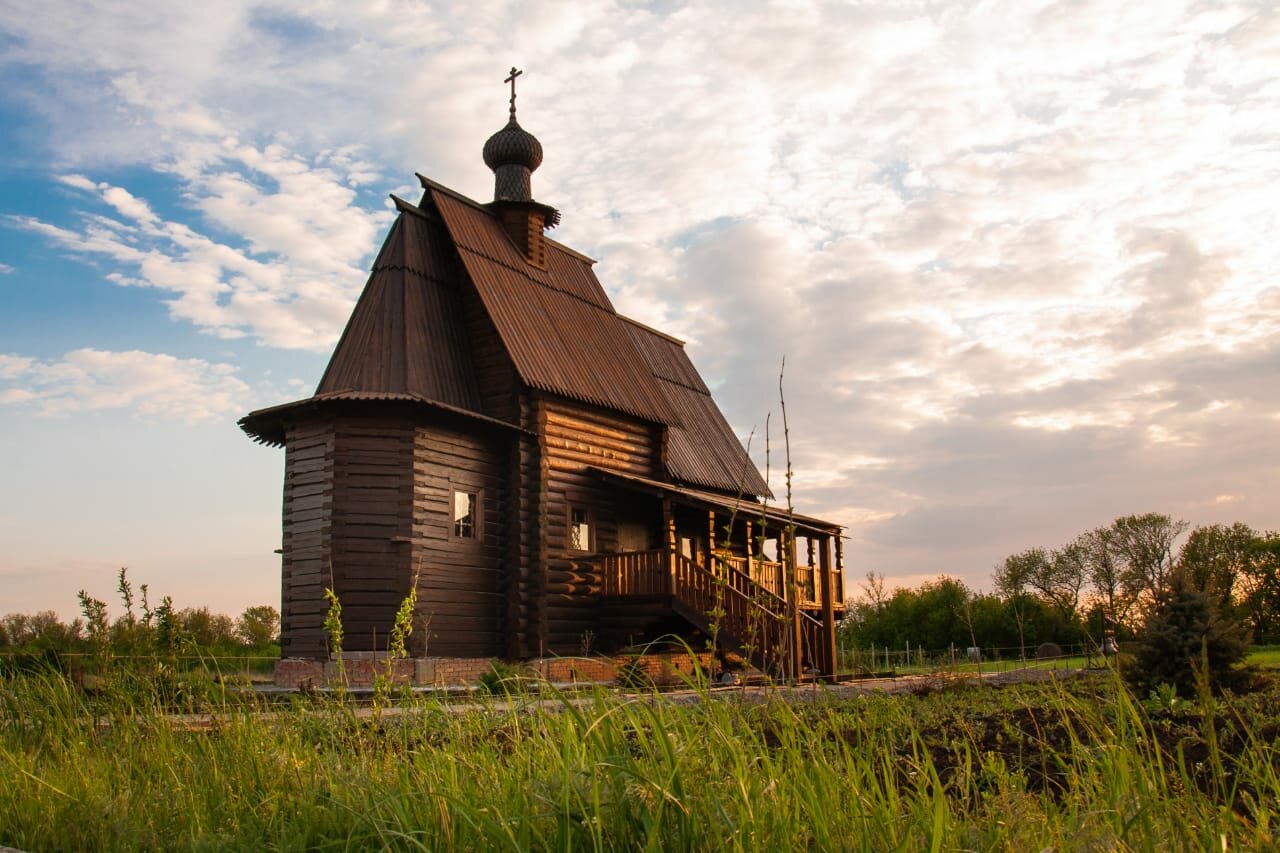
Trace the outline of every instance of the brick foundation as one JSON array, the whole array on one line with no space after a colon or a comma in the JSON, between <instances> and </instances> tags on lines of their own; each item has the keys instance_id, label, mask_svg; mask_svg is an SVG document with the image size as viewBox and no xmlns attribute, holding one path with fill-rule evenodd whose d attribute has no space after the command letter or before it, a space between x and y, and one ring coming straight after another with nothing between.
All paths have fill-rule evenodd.
<instances>
[{"instance_id":1,"label":"brick foundation","mask_svg":"<svg viewBox=\"0 0 1280 853\"><path fill-rule=\"evenodd\" d=\"M711 673L716 664L711 653L662 652L636 656L543 658L509 665L530 677L554 683L617 683L621 672L623 681L632 684L651 683L657 686L678 686L694 675L698 667L705 673ZM482 675L490 671L497 659L488 658L419 658L396 661L392 683L424 687L469 687L478 684ZM282 659L276 663L275 686L296 689L314 689L338 684L339 668L336 662L301 659ZM343 661L347 687L358 689L373 687L375 676L385 673L386 663L366 653L348 653Z\"/></svg>"}]
</instances>

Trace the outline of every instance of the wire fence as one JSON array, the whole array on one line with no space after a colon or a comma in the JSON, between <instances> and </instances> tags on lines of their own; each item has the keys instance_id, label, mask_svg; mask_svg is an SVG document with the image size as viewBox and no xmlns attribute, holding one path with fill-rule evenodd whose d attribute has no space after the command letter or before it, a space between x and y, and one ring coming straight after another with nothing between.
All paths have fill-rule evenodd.
<instances>
[{"instance_id":1,"label":"wire fence","mask_svg":"<svg viewBox=\"0 0 1280 853\"><path fill-rule=\"evenodd\" d=\"M1095 644L1045 644L1039 647L973 647L953 646L943 649L930 649L909 645L897 648L872 644L864 647L841 646L838 650L838 671L845 674L890 676L950 672L992 673L1023 669L1075 669L1102 665L1105 659ZM142 669L163 666L177 672L205 672L223 680L270 681L279 658L279 654L185 654L181 655L115 654L50 651L39 653L0 650L0 673L48 666L70 672L93 672L107 668Z\"/></svg>"},{"instance_id":2,"label":"wire fence","mask_svg":"<svg viewBox=\"0 0 1280 853\"><path fill-rule=\"evenodd\" d=\"M1101 665L1105 659L1095 644L1043 644L1038 647L1004 647L950 646L944 649L926 649L909 645L898 648L873 645L863 647L842 646L839 650L839 670L857 675L897 675L942 672L1001 672L1022 669L1074 669Z\"/></svg>"},{"instance_id":3,"label":"wire fence","mask_svg":"<svg viewBox=\"0 0 1280 853\"><path fill-rule=\"evenodd\" d=\"M276 663L280 659L278 654L227 654L223 653L166 655L71 652L52 650L38 652L7 650L0 650L0 672L52 668L68 672L92 672L110 668L143 669L164 667L179 672L206 672L224 680L236 678L252 681L270 680Z\"/></svg>"}]
</instances>

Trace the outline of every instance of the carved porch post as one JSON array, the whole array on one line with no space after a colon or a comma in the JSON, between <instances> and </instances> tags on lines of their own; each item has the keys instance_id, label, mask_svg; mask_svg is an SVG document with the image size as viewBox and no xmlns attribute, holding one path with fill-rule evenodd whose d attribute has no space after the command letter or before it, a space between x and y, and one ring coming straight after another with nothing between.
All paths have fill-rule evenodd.
<instances>
[{"instance_id":1,"label":"carved porch post","mask_svg":"<svg viewBox=\"0 0 1280 853\"><path fill-rule=\"evenodd\" d=\"M837 650L834 611L834 595L830 537L823 537L820 541L820 573L823 631L823 647L821 652L823 675L834 678L837 668Z\"/></svg>"}]
</instances>

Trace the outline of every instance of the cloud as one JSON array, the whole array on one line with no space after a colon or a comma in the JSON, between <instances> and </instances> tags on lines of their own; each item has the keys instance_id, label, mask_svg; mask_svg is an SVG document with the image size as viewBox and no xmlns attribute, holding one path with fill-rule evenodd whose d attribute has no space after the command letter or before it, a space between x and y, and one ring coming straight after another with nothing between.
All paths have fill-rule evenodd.
<instances>
[{"instance_id":1,"label":"cloud","mask_svg":"<svg viewBox=\"0 0 1280 853\"><path fill-rule=\"evenodd\" d=\"M166 292L172 317L193 323L203 331L226 339L249 335L275 347L320 349L335 342L365 275L357 265L375 247L377 232L390 220L386 210L363 210L357 203L351 175L303 160L276 144L260 149L226 140L202 154L203 160L187 159L184 177L189 202L202 212L208 224L234 239L218 240L181 221L158 217L147 201L118 186L94 182L75 173L58 178L64 185L95 196L112 209L113 215L85 213L78 228L63 228L33 217L9 215L10 225L32 231L75 254L112 261L118 267L105 277L119 285L150 287ZM361 168L348 152L327 158L349 169Z\"/></svg>"},{"instance_id":2,"label":"cloud","mask_svg":"<svg viewBox=\"0 0 1280 853\"><path fill-rule=\"evenodd\" d=\"M4 275L11 274L15 272L15 268L8 264L0 263L0 275Z\"/></svg>"},{"instance_id":3,"label":"cloud","mask_svg":"<svg viewBox=\"0 0 1280 853\"><path fill-rule=\"evenodd\" d=\"M118 352L82 349L67 353L58 361L42 361L10 354L0 354L0 404L29 408L44 416L63 416L76 413L121 409L144 417L175 418L191 423L216 420L243 412L250 390L231 365L138 351Z\"/></svg>"},{"instance_id":4,"label":"cloud","mask_svg":"<svg viewBox=\"0 0 1280 853\"><path fill-rule=\"evenodd\" d=\"M13 32L0 61L29 70L31 86L10 88L43 118L68 191L92 195L97 207L77 221L18 213L9 222L102 266L114 283L156 289L177 319L221 337L243 336L274 346L322 349L332 342L365 275L360 268L389 218L368 188L420 171L485 201L492 183L478 156L483 139L505 121L504 56L521 56L520 119L547 151L533 190L565 215L556 237L602 260L596 269L622 312L684 337L730 418L744 433L775 411L782 355L799 497L806 509L850 524L850 565L919 575L968 568L979 578L1007 552L1068 537L1115 514L1163 508L1213 520L1215 511L1247 511L1256 524L1280 511L1263 484L1280 473L1274 449L1280 321L1274 188L1280 181L1279 9L1229 2L1208 7L1162 2L856 4L695 4L657 8L603 1L567 6L230 3L153 14L144 7L70 13L56 2L8 10ZM158 170L181 187L178 205L114 178L120 165ZM491 26L519 13L520 28ZM963 562L929 567L943 553Z\"/></svg>"}]
</instances>

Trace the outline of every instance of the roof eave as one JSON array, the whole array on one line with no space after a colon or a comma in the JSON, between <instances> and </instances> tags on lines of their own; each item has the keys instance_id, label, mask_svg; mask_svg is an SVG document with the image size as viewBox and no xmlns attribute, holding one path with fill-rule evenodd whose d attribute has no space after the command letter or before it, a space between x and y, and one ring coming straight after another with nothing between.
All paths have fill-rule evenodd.
<instances>
[{"instance_id":1,"label":"roof eave","mask_svg":"<svg viewBox=\"0 0 1280 853\"><path fill-rule=\"evenodd\" d=\"M515 424L455 406L408 394L381 394L377 392L332 392L253 411L240 419L237 423L243 431L258 443L281 448L285 443L285 421L310 414L319 414L322 410L344 405L375 406L407 406L459 418L501 431L532 434Z\"/></svg>"},{"instance_id":2,"label":"roof eave","mask_svg":"<svg viewBox=\"0 0 1280 853\"><path fill-rule=\"evenodd\" d=\"M836 523L777 507L771 507L757 500L755 496L744 493L737 498L730 495L712 493L674 483L666 483L637 476L624 474L589 465L586 470L600 478L639 491L643 491L658 496L674 496L703 505L740 512L746 517L763 515L771 521L781 524L792 524L815 532L839 535L844 527Z\"/></svg>"}]
</instances>

